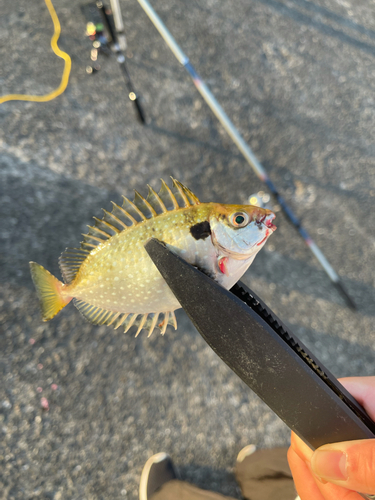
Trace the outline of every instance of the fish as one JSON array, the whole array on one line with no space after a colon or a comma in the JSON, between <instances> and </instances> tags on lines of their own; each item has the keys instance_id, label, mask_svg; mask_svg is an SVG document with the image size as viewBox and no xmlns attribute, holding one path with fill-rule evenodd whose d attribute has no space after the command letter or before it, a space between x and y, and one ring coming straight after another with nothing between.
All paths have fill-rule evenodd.
<instances>
[{"instance_id":1,"label":"fish","mask_svg":"<svg viewBox=\"0 0 375 500\"><path fill-rule=\"evenodd\" d=\"M63 279L63 283L36 262L30 262L30 270L40 304L43 321L50 320L71 301L86 319L96 325L113 325L116 330L121 325L126 333L132 326L137 326L136 336L145 328L150 336L156 327L163 336L169 323L177 330L175 310L181 307L144 248L145 244L152 238L160 240L173 252L208 275L228 290L241 278L276 227L272 222L276 215L270 210L251 205L232 205L216 203L202 203L191 190L172 177L172 188L161 179L161 188L158 193L149 185L147 199L136 191L133 202L123 196L121 206L112 201L112 212L103 209L104 215L101 219L94 217L96 224L89 227L79 248L66 248L58 260Z\"/></svg>"}]
</instances>

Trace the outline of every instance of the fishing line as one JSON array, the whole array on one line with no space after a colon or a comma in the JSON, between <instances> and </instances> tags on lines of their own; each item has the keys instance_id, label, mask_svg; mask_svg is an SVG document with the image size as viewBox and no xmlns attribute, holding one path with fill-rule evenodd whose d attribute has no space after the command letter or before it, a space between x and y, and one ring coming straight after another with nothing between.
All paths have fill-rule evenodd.
<instances>
[{"instance_id":1,"label":"fishing line","mask_svg":"<svg viewBox=\"0 0 375 500\"><path fill-rule=\"evenodd\" d=\"M54 28L54 32L51 41L51 47L54 53L65 61L61 82L58 88L47 94L42 96L22 94L10 94L0 97L0 104L9 101L15 100L39 102L46 102L52 100L64 92L68 84L71 67L71 60L70 56L59 48L57 44L61 31L60 23L52 3L51 0L45 0L45 3L52 19Z\"/></svg>"},{"instance_id":2,"label":"fishing line","mask_svg":"<svg viewBox=\"0 0 375 500\"><path fill-rule=\"evenodd\" d=\"M284 213L292 224L297 230L319 262L324 270L343 297L350 308L356 309L356 305L344 287L338 275L297 217L273 184L264 168L244 140L223 109L202 79L191 64L188 57L184 53L174 39L156 12L147 0L137 0L146 13L179 62L183 65L192 79L195 86L203 98L243 155L260 180L264 182L278 202Z\"/></svg>"}]
</instances>

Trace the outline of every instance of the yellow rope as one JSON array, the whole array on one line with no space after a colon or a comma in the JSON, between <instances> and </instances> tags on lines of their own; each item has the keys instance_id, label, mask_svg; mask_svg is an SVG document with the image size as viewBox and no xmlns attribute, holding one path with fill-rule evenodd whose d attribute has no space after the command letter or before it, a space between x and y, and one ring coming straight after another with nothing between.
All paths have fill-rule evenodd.
<instances>
[{"instance_id":1,"label":"yellow rope","mask_svg":"<svg viewBox=\"0 0 375 500\"><path fill-rule=\"evenodd\" d=\"M51 0L44 0L48 9L52 19L54 27L54 33L51 40L51 47L54 53L65 61L64 69L60 85L57 89L48 94L40 96L17 94L10 94L0 97L0 104L1 104L7 101L16 100L40 102L46 102L51 100L63 93L67 87L71 68L71 59L69 55L61 50L60 49L57 44L61 31L59 20L52 4Z\"/></svg>"}]
</instances>

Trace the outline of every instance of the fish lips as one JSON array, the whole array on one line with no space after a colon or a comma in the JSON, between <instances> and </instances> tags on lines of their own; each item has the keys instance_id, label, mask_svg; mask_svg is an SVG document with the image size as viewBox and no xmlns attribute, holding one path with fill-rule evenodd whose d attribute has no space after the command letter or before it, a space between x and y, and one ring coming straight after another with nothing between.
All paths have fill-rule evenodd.
<instances>
[{"instance_id":1,"label":"fish lips","mask_svg":"<svg viewBox=\"0 0 375 500\"><path fill-rule=\"evenodd\" d=\"M258 225L262 225L274 232L277 228L272 222L275 218L276 217L275 214L271 213L272 214L262 216L261 218L256 221L256 222Z\"/></svg>"}]
</instances>

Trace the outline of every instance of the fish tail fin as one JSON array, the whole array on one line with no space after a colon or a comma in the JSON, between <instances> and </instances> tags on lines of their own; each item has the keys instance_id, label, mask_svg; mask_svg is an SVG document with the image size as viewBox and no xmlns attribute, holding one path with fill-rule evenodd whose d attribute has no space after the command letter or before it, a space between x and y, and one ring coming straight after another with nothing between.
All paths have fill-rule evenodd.
<instances>
[{"instance_id":1,"label":"fish tail fin","mask_svg":"<svg viewBox=\"0 0 375 500\"><path fill-rule=\"evenodd\" d=\"M72 297L63 297L62 292L63 283L61 282L40 265L34 262L29 263L32 278L40 301L41 310L43 321L47 321L51 319L72 300Z\"/></svg>"}]
</instances>

